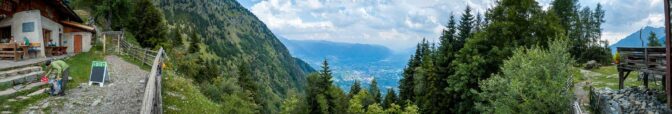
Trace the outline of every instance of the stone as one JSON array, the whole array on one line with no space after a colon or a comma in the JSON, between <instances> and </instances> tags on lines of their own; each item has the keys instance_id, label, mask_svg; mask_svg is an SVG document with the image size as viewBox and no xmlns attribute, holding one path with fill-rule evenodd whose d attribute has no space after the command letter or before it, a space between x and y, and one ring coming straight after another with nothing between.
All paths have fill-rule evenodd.
<instances>
[{"instance_id":1,"label":"stone","mask_svg":"<svg viewBox=\"0 0 672 114\"><path fill-rule=\"evenodd\" d=\"M43 104L42 105L40 108L47 108L49 106L49 102L46 102Z\"/></svg>"},{"instance_id":2,"label":"stone","mask_svg":"<svg viewBox=\"0 0 672 114\"><path fill-rule=\"evenodd\" d=\"M14 114L10 111L3 111L1 112L0 113L1 114Z\"/></svg>"},{"instance_id":3,"label":"stone","mask_svg":"<svg viewBox=\"0 0 672 114\"><path fill-rule=\"evenodd\" d=\"M97 106L101 101L101 99L97 99L90 105L93 106Z\"/></svg>"},{"instance_id":4,"label":"stone","mask_svg":"<svg viewBox=\"0 0 672 114\"><path fill-rule=\"evenodd\" d=\"M39 108L36 106L32 106L28 108L31 110L35 110Z\"/></svg>"},{"instance_id":5,"label":"stone","mask_svg":"<svg viewBox=\"0 0 672 114\"><path fill-rule=\"evenodd\" d=\"M28 99L31 97L24 96L20 96L16 98L23 100Z\"/></svg>"},{"instance_id":6,"label":"stone","mask_svg":"<svg viewBox=\"0 0 672 114\"><path fill-rule=\"evenodd\" d=\"M6 101L10 102L14 102L18 100L13 99L9 99Z\"/></svg>"}]
</instances>

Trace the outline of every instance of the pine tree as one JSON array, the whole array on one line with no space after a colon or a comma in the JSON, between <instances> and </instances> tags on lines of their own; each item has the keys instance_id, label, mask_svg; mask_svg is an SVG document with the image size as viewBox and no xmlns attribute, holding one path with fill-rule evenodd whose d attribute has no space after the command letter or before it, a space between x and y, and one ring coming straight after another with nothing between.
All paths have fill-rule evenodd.
<instances>
[{"instance_id":1,"label":"pine tree","mask_svg":"<svg viewBox=\"0 0 672 114\"><path fill-rule=\"evenodd\" d=\"M348 99L352 99L354 96L355 95L359 93L359 90L360 92L362 88L361 87L360 81L359 80L355 80L354 84L352 85L350 90L348 94Z\"/></svg>"},{"instance_id":2,"label":"pine tree","mask_svg":"<svg viewBox=\"0 0 672 114\"><path fill-rule=\"evenodd\" d=\"M454 48L457 50L461 49L466 41L472 34L472 32L474 28L474 17L471 13L471 8L468 6L467 6L462 15L458 29L459 31L457 37L456 43Z\"/></svg>"},{"instance_id":3,"label":"pine tree","mask_svg":"<svg viewBox=\"0 0 672 114\"><path fill-rule=\"evenodd\" d=\"M650 47L657 47L662 46L659 41L658 38L654 32L650 32L650 37L649 35L648 41L649 41L647 45Z\"/></svg>"},{"instance_id":4,"label":"pine tree","mask_svg":"<svg viewBox=\"0 0 672 114\"><path fill-rule=\"evenodd\" d=\"M381 99L382 99L381 93L376 80L375 77L371 82L371 83L369 90L370 95L374 102L372 103L381 103Z\"/></svg>"},{"instance_id":5,"label":"pine tree","mask_svg":"<svg viewBox=\"0 0 672 114\"><path fill-rule=\"evenodd\" d=\"M395 89L389 88L387 89L387 93L382 103L384 104L382 105L384 109L387 109L391 107L392 105L397 103L398 101L398 99L394 90Z\"/></svg>"}]
</instances>

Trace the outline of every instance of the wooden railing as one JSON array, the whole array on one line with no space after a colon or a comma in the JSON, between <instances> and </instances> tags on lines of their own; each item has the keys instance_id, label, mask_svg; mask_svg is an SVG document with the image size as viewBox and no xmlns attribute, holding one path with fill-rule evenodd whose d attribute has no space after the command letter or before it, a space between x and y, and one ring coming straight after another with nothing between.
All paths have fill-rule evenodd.
<instances>
[{"instance_id":1,"label":"wooden railing","mask_svg":"<svg viewBox=\"0 0 672 114\"><path fill-rule=\"evenodd\" d=\"M164 53L165 55L163 48L160 48L156 55L152 57L154 57L150 74L148 75L145 88L145 92L144 97L142 103L141 114L161 114L162 112L162 105L161 88L161 84L162 68Z\"/></svg>"},{"instance_id":2,"label":"wooden railing","mask_svg":"<svg viewBox=\"0 0 672 114\"><path fill-rule=\"evenodd\" d=\"M119 44L119 48L114 50L117 50L119 54L123 55L127 55L136 60L137 60L146 65L152 65L153 60L158 54L158 52L145 48L143 48L133 45L122 40L120 40L118 46Z\"/></svg>"}]
</instances>

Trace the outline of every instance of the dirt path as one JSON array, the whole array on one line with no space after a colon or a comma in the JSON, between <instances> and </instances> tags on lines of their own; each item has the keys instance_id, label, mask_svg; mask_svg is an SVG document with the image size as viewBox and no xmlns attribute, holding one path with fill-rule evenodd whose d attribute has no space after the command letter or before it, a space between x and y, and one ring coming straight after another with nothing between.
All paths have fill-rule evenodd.
<instances>
[{"instance_id":1,"label":"dirt path","mask_svg":"<svg viewBox=\"0 0 672 114\"><path fill-rule=\"evenodd\" d=\"M575 84L574 87L574 95L576 96L580 106L582 106L582 109L584 113L587 113L587 111L586 111L589 104L589 91L584 89L592 85L592 78L597 76L601 76L603 74L587 70L581 69L580 70L581 74L582 74L585 79L585 80L582 81Z\"/></svg>"},{"instance_id":2,"label":"dirt path","mask_svg":"<svg viewBox=\"0 0 672 114\"><path fill-rule=\"evenodd\" d=\"M96 85L90 86L86 83L81 83L78 88L72 88L66 92L66 95L62 97L50 97L26 109L28 113L38 110L48 110L55 113L71 114L76 113L98 113L102 114L115 113L139 113L144 89L144 78L149 72L142 70L137 66L127 62L116 56L107 56L106 59L109 65L110 82L108 82L102 87Z\"/></svg>"}]
</instances>

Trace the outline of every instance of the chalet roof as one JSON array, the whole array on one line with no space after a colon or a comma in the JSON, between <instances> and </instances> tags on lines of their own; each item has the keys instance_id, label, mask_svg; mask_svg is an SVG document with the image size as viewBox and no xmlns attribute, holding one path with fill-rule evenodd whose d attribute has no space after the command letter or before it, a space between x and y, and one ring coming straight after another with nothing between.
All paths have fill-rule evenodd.
<instances>
[{"instance_id":1,"label":"chalet roof","mask_svg":"<svg viewBox=\"0 0 672 114\"><path fill-rule=\"evenodd\" d=\"M83 21L68 5L67 6L63 0L45 0L46 2L57 7L54 7L61 12L65 13L69 18L72 21L80 23L83 23Z\"/></svg>"},{"instance_id":2,"label":"chalet roof","mask_svg":"<svg viewBox=\"0 0 672 114\"><path fill-rule=\"evenodd\" d=\"M62 23L64 25L73 27L83 30L90 32L95 32L95 28L90 26L84 25L76 22L68 21L63 21L59 22Z\"/></svg>"}]
</instances>

